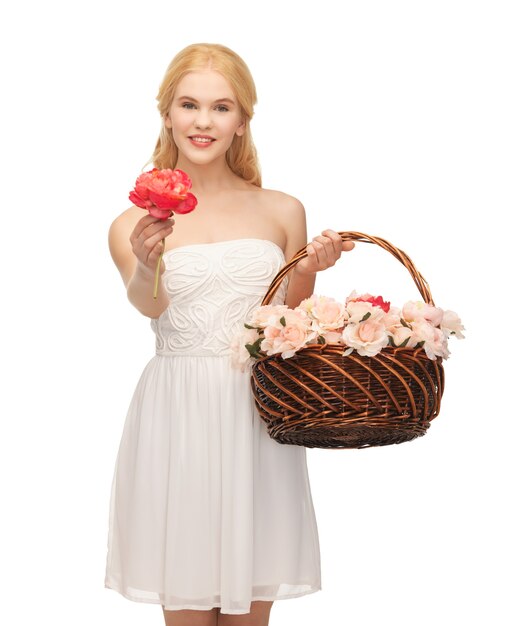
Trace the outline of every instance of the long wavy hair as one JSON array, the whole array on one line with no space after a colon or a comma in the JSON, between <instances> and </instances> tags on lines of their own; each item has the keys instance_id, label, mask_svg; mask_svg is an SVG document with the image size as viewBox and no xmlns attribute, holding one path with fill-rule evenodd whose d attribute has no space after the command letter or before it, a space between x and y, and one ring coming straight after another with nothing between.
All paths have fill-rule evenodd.
<instances>
[{"instance_id":1,"label":"long wavy hair","mask_svg":"<svg viewBox=\"0 0 511 626\"><path fill-rule=\"evenodd\" d=\"M261 174L256 150L252 137L249 123L254 113L254 105L258 102L255 84L249 69L243 59L232 50L220 44L206 43L197 43L185 47L174 57L166 71L157 95L158 109L162 118L161 130L152 157L143 167L152 162L154 167L160 169L175 168L178 157L178 149L172 135L172 131L166 127L164 121L174 97L178 83L189 71L208 69L215 70L222 74L231 86L241 109L242 118L246 124L245 132L240 136L235 134L231 145L226 153L226 162L233 172L251 184L261 187Z\"/></svg>"}]
</instances>

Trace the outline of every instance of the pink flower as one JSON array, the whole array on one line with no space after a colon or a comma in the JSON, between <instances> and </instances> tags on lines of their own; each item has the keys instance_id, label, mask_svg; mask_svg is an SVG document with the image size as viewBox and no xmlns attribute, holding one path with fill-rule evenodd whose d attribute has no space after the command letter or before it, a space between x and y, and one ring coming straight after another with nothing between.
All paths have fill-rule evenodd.
<instances>
[{"instance_id":1,"label":"pink flower","mask_svg":"<svg viewBox=\"0 0 511 626\"><path fill-rule=\"evenodd\" d=\"M333 331L327 331L321 334L327 344L334 344L345 345L343 339L343 334L341 330L341 332Z\"/></svg>"},{"instance_id":2,"label":"pink flower","mask_svg":"<svg viewBox=\"0 0 511 626\"><path fill-rule=\"evenodd\" d=\"M345 322L344 316L345 312L345 306L332 298L324 296L319 296L314 294L309 298L304 300L299 304L298 308L303 309L313 321L313 328L320 333L324 331L340 329L344 326Z\"/></svg>"},{"instance_id":3,"label":"pink flower","mask_svg":"<svg viewBox=\"0 0 511 626\"><path fill-rule=\"evenodd\" d=\"M387 329L390 329L398 326L402 326L401 322L402 314L401 310L397 307L391 306L389 310L383 319L385 325Z\"/></svg>"},{"instance_id":4,"label":"pink flower","mask_svg":"<svg viewBox=\"0 0 511 626\"><path fill-rule=\"evenodd\" d=\"M248 325L260 328L265 328L270 323L276 323L276 320L280 319L290 308L286 305L274 305L270 304L261 306L254 310L249 318Z\"/></svg>"},{"instance_id":5,"label":"pink flower","mask_svg":"<svg viewBox=\"0 0 511 626\"><path fill-rule=\"evenodd\" d=\"M459 317L454 311L449 310L445 310L442 321L440 327L444 333L447 337L453 334L460 339L465 338L461 331L466 329L463 326Z\"/></svg>"},{"instance_id":6,"label":"pink flower","mask_svg":"<svg viewBox=\"0 0 511 626\"><path fill-rule=\"evenodd\" d=\"M280 319L273 318L264 329L264 338L261 344L261 349L270 355L281 353L283 358L288 358L294 355L296 351L303 347L309 342L317 337L317 332L313 330L311 320L303 310L298 309L288 309Z\"/></svg>"},{"instance_id":7,"label":"pink flower","mask_svg":"<svg viewBox=\"0 0 511 626\"><path fill-rule=\"evenodd\" d=\"M407 301L403 307L402 311L404 321L411 322L417 321L424 319L431 323L435 327L440 325L444 313L442 309L420 301Z\"/></svg>"},{"instance_id":8,"label":"pink flower","mask_svg":"<svg viewBox=\"0 0 511 626\"><path fill-rule=\"evenodd\" d=\"M231 364L236 368L244 372L248 370L250 363L251 355L246 346L247 344L252 345L258 340L260 336L257 330L244 328L244 329L234 336L230 343L231 357Z\"/></svg>"},{"instance_id":9,"label":"pink flower","mask_svg":"<svg viewBox=\"0 0 511 626\"><path fill-rule=\"evenodd\" d=\"M396 347L404 347L411 348L415 346L416 342L413 338L413 330L410 328L401 324L399 324L394 326L386 328L392 338Z\"/></svg>"},{"instance_id":10,"label":"pink flower","mask_svg":"<svg viewBox=\"0 0 511 626\"><path fill-rule=\"evenodd\" d=\"M448 349L447 338L442 330L433 326L425 319L419 320L411 323L413 334L414 346L421 342L424 342L423 347L429 359L436 360L437 355L446 359L447 359L450 353Z\"/></svg>"},{"instance_id":11,"label":"pink flower","mask_svg":"<svg viewBox=\"0 0 511 626\"><path fill-rule=\"evenodd\" d=\"M388 334L382 319L374 319L368 318L366 321L348 324L343 331L343 340L349 348L343 353L348 356L355 348L360 356L373 356L379 352L388 344Z\"/></svg>"},{"instance_id":12,"label":"pink flower","mask_svg":"<svg viewBox=\"0 0 511 626\"><path fill-rule=\"evenodd\" d=\"M351 300L346 303L346 312L348 317L348 321L350 324L354 324L371 319L371 321L382 321L385 315L384 310L378 306L374 306L370 301Z\"/></svg>"}]
</instances>

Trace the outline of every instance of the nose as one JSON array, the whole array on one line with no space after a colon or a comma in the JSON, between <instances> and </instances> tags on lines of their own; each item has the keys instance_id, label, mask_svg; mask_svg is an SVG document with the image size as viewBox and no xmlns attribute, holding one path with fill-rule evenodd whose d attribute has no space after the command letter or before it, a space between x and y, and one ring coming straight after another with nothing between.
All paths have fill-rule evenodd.
<instances>
[{"instance_id":1,"label":"nose","mask_svg":"<svg viewBox=\"0 0 511 626\"><path fill-rule=\"evenodd\" d=\"M203 110L201 111L199 110L196 117L195 122L195 127L198 128L209 128L211 124L209 114L207 110Z\"/></svg>"}]
</instances>

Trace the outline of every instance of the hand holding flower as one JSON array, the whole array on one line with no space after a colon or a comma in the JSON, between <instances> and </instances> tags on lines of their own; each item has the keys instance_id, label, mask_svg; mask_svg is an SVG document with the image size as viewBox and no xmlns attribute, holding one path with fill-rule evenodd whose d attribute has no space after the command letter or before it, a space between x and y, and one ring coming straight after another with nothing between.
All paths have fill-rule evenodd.
<instances>
[{"instance_id":1,"label":"hand holding flower","mask_svg":"<svg viewBox=\"0 0 511 626\"><path fill-rule=\"evenodd\" d=\"M197 204L197 199L189 190L193 184L186 173L181 170L163 169L153 168L152 170L142 173L136 180L135 187L129 194L129 198L135 205L148 210L151 217L165 221L174 213L186 214L194 209ZM159 252L156 268L153 294L153 298L157 299L157 294L159 270L165 247L165 233L168 229L168 225L161 228L161 246L158 246ZM142 263L149 264L149 258L154 251L155 247L152 236L156 228L152 227L151 232L144 238L144 248L148 248L147 259ZM137 233L135 237L137 242L142 231L137 228ZM149 225L145 222L141 229ZM160 227L156 227L157 232L160 232Z\"/></svg>"},{"instance_id":2,"label":"hand holding flower","mask_svg":"<svg viewBox=\"0 0 511 626\"><path fill-rule=\"evenodd\" d=\"M307 253L307 257L301 260L296 264L295 269L299 274L313 274L333 266L340 257L343 251L351 251L355 245L353 241L343 241L342 237L335 231L331 229L327 229L322 231L321 235L314 237L312 242L307 245L306 249Z\"/></svg>"},{"instance_id":3,"label":"hand holding flower","mask_svg":"<svg viewBox=\"0 0 511 626\"><path fill-rule=\"evenodd\" d=\"M137 258L141 266L153 275L158 265L159 258L164 250L164 238L172 233L175 220L171 217L164 220L151 214L146 214L136 224L130 236L130 241L133 252Z\"/></svg>"}]
</instances>

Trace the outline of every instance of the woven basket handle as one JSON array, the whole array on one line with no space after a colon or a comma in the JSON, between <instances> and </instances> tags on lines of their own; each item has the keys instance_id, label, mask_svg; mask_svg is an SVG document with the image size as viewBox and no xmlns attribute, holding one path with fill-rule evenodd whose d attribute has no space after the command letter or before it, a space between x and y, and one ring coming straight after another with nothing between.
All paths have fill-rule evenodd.
<instances>
[{"instance_id":1,"label":"woven basket handle","mask_svg":"<svg viewBox=\"0 0 511 626\"><path fill-rule=\"evenodd\" d=\"M381 238L354 231L338 231L344 241L358 241L366 243L372 243L378 245L389 252L403 264L407 268L413 279L425 303L434 305L428 283L418 271L412 261L406 253L392 245L391 243ZM300 260L307 257L306 245L297 251L290 261L284 265L275 277L269 287L267 292L262 301L261 305L265 305L270 303L284 278Z\"/></svg>"}]
</instances>

